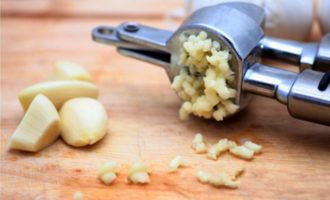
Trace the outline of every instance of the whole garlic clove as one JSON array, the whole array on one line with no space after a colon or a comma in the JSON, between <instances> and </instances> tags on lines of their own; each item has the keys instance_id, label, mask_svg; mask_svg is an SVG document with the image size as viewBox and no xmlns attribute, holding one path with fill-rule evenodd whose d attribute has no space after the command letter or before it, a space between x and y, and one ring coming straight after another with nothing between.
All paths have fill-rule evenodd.
<instances>
[{"instance_id":1,"label":"whole garlic clove","mask_svg":"<svg viewBox=\"0 0 330 200\"><path fill-rule=\"evenodd\" d=\"M48 97L50 101L52 101L56 108L59 109L67 100L78 97L86 97L97 98L98 94L98 89L94 84L84 81L55 81L53 82L44 82L33 85L21 91L18 95L21 104L24 110L27 110L34 97L38 95L38 94L42 94Z\"/></svg>"},{"instance_id":2,"label":"whole garlic clove","mask_svg":"<svg viewBox=\"0 0 330 200\"><path fill-rule=\"evenodd\" d=\"M14 149L27 151L36 152L44 148L57 139L60 133L60 119L57 111L55 107L52 103L46 96L39 94L33 100L29 108L24 116L22 120L16 129L9 142L9 148Z\"/></svg>"},{"instance_id":3,"label":"whole garlic clove","mask_svg":"<svg viewBox=\"0 0 330 200\"><path fill-rule=\"evenodd\" d=\"M57 61L55 64L55 66L52 73L49 78L49 80L53 81L64 80L76 80L87 81L91 81L91 77L87 70L85 69L81 66L80 65L70 61L66 61L64 60L62 61Z\"/></svg>"},{"instance_id":4,"label":"whole garlic clove","mask_svg":"<svg viewBox=\"0 0 330 200\"><path fill-rule=\"evenodd\" d=\"M66 143L72 146L79 147L84 146L91 145L102 139L106 135L108 124L108 117L105 109L101 103L94 99L90 98L83 97L79 98L72 99L66 102L60 110L61 126L62 131L61 135Z\"/></svg>"}]
</instances>

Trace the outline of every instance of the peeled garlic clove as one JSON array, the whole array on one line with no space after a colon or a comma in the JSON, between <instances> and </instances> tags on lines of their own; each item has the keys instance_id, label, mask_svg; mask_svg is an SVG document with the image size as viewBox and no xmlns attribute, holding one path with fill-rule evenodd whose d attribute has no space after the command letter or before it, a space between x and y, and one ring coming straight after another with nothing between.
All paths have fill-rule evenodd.
<instances>
[{"instance_id":1,"label":"peeled garlic clove","mask_svg":"<svg viewBox=\"0 0 330 200\"><path fill-rule=\"evenodd\" d=\"M47 146L58 138L60 131L60 119L57 111L55 107L52 103L46 96L40 94L35 97L26 113L11 138L9 144L9 148L21 150L34 152L38 151Z\"/></svg>"},{"instance_id":2,"label":"peeled garlic clove","mask_svg":"<svg viewBox=\"0 0 330 200\"><path fill-rule=\"evenodd\" d=\"M108 121L108 117L105 109L102 104L98 101L94 99L90 98L83 97L79 98L72 99L66 102L62 107L60 111L61 125L62 132L61 135L65 142L70 145L77 147L91 145L95 143L104 137L107 131Z\"/></svg>"},{"instance_id":3,"label":"peeled garlic clove","mask_svg":"<svg viewBox=\"0 0 330 200\"><path fill-rule=\"evenodd\" d=\"M67 61L57 61L55 64L54 70L53 71L49 79L49 80L53 81L62 80L76 80L87 81L91 81L91 77L87 70L85 69L81 66L80 65L73 62Z\"/></svg>"},{"instance_id":4,"label":"peeled garlic clove","mask_svg":"<svg viewBox=\"0 0 330 200\"><path fill-rule=\"evenodd\" d=\"M52 101L56 108L59 109L67 100L78 97L86 97L97 98L98 94L98 90L95 85L88 82L82 81L55 81L53 82L44 82L33 85L21 91L18 95L21 104L24 110L27 110L30 104L36 95L42 94L48 97L50 101Z\"/></svg>"}]
</instances>

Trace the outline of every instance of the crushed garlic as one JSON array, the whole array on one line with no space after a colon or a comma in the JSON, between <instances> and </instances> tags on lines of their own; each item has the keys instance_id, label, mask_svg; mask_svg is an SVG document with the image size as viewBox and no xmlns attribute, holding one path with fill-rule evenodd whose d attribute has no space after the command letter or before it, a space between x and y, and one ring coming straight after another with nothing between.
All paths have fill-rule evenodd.
<instances>
[{"instance_id":1,"label":"crushed garlic","mask_svg":"<svg viewBox=\"0 0 330 200\"><path fill-rule=\"evenodd\" d=\"M257 154L257 153L261 153L262 149L262 146L257 144L250 141L245 141L247 142L244 142L243 146L244 146L249 149L253 151Z\"/></svg>"},{"instance_id":2,"label":"crushed garlic","mask_svg":"<svg viewBox=\"0 0 330 200\"><path fill-rule=\"evenodd\" d=\"M201 171L198 171L196 175L198 180L202 183L209 183L210 179L210 175L209 174L205 172L200 170Z\"/></svg>"},{"instance_id":3,"label":"crushed garlic","mask_svg":"<svg viewBox=\"0 0 330 200\"><path fill-rule=\"evenodd\" d=\"M198 133L197 133L194 138L192 142L192 147L195 151L197 153L203 153L207 152L207 148L204 142L204 139L202 134Z\"/></svg>"},{"instance_id":4,"label":"crushed garlic","mask_svg":"<svg viewBox=\"0 0 330 200\"><path fill-rule=\"evenodd\" d=\"M177 156L170 162L169 167L170 168L169 172L172 173L176 172L180 166L187 166L187 164L183 157L178 155L179 156Z\"/></svg>"},{"instance_id":5,"label":"crushed garlic","mask_svg":"<svg viewBox=\"0 0 330 200\"><path fill-rule=\"evenodd\" d=\"M74 193L73 196L73 200L83 200L84 198L84 196L82 192L78 191Z\"/></svg>"},{"instance_id":6,"label":"crushed garlic","mask_svg":"<svg viewBox=\"0 0 330 200\"><path fill-rule=\"evenodd\" d=\"M230 153L231 153L236 156L240 158L246 159L249 160L253 158L254 152L255 151L253 151L248 148L244 146L237 146L235 147L234 147L230 149Z\"/></svg>"},{"instance_id":7,"label":"crushed garlic","mask_svg":"<svg viewBox=\"0 0 330 200\"><path fill-rule=\"evenodd\" d=\"M184 102L179 111L180 119L187 120L190 114L209 119L212 118L222 122L223 118L236 112L239 108L239 106L232 103L237 91L229 86L234 82L234 72L230 69L229 62L232 58L230 51L220 45L220 43L209 38L206 32L202 31L198 35L192 34L189 36L182 35L180 39L183 45L183 47L181 51L179 63L182 67L180 74L175 77L172 83L172 88L176 91L178 95Z\"/></svg>"},{"instance_id":8,"label":"crushed garlic","mask_svg":"<svg viewBox=\"0 0 330 200\"><path fill-rule=\"evenodd\" d=\"M237 177L236 174L238 172L235 172L235 174L234 178L231 178L228 174L223 172L215 176L211 176L209 173L202 171L198 171L196 175L198 180L202 183L206 184L207 183L213 186L218 187L224 186L225 187L232 188L236 188L238 187L238 183L239 182L235 181Z\"/></svg>"},{"instance_id":9,"label":"crushed garlic","mask_svg":"<svg viewBox=\"0 0 330 200\"><path fill-rule=\"evenodd\" d=\"M127 181L128 183L141 184L146 184L150 182L150 179L146 165L136 162L138 163L134 163L130 169L128 174Z\"/></svg>"},{"instance_id":10,"label":"crushed garlic","mask_svg":"<svg viewBox=\"0 0 330 200\"><path fill-rule=\"evenodd\" d=\"M116 172L118 168L118 163L114 161L110 161L100 168L98 172L98 176L99 178L104 184L109 185L117 178L116 173Z\"/></svg>"},{"instance_id":11,"label":"crushed garlic","mask_svg":"<svg viewBox=\"0 0 330 200\"><path fill-rule=\"evenodd\" d=\"M226 139L220 139L218 143L210 147L208 151L208 157L214 160L218 159L217 158L221 153L226 151L231 148L231 147L236 145L236 143L225 138Z\"/></svg>"},{"instance_id":12,"label":"crushed garlic","mask_svg":"<svg viewBox=\"0 0 330 200\"><path fill-rule=\"evenodd\" d=\"M215 176L210 178L210 181L209 181L211 185L218 187L223 186L230 188L237 188L238 186L238 182L235 181L231 179L231 178L228 174L224 173L221 173Z\"/></svg>"}]
</instances>

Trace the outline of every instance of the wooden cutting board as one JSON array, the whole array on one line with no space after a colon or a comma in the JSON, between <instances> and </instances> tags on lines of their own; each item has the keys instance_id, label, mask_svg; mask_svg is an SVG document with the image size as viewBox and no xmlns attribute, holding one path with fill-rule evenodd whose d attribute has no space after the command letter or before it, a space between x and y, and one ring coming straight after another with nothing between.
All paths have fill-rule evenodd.
<instances>
[{"instance_id":1,"label":"wooden cutting board","mask_svg":"<svg viewBox=\"0 0 330 200\"><path fill-rule=\"evenodd\" d=\"M94 43L90 38L90 31L94 26L102 24L115 25L126 20L132 20L153 26L164 27L161 18L133 17L109 18L87 17L80 18L72 17L24 17L6 16L2 22L1 99L1 147L0 151L1 161L0 172L1 192L0 199L6 200L17 199L71 199L74 191L82 191L87 199L223 199L330 199L328 192L330 188L330 127L300 121L290 117L285 107L276 101L261 97L256 97L245 111L232 118L222 122L192 118L188 121L180 121L178 117L180 102L173 91L163 69L118 55L113 48ZM106 107L109 117L108 134L102 141L93 146L82 148L73 148L67 145L60 139L39 153L27 153L16 151L9 151L6 146L11 135L23 116L23 112L16 97L21 89L46 79L52 68L52 63L60 59L68 59L82 64L91 72L94 82L100 89L100 100ZM190 147L192 138L198 132L204 133L207 142L211 144L224 137L239 141L250 139L264 146L264 152L251 161L240 160L227 154L223 155L216 161L209 160L203 155L196 155ZM196 171L202 169L214 173L222 171L232 172L234 167L244 166L247 171L239 178L240 184L237 190L213 187L201 184L195 178ZM150 184L143 186L124 184L129 165L136 161L142 161L149 165L152 172ZM110 159L121 163L119 177L113 185L105 186L97 178L97 169ZM168 174L168 163L175 155L182 155L189 161L189 167L181 169L177 174Z\"/></svg>"}]
</instances>

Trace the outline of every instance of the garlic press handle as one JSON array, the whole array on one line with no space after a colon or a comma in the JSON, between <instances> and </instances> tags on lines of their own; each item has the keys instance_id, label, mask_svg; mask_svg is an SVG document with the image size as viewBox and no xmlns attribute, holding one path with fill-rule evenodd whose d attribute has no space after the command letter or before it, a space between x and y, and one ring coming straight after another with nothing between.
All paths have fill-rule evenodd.
<instances>
[{"instance_id":1,"label":"garlic press handle","mask_svg":"<svg viewBox=\"0 0 330 200\"><path fill-rule=\"evenodd\" d=\"M314 122L327 125L330 125L330 72L324 73L313 70L307 69L300 73L299 74L278 68L271 67L256 63L249 68L245 74L242 87L244 91L250 92L259 95L276 99L287 106L289 112L293 117L308 121Z\"/></svg>"},{"instance_id":2,"label":"garlic press handle","mask_svg":"<svg viewBox=\"0 0 330 200\"><path fill-rule=\"evenodd\" d=\"M292 86L288 98L288 105L287 103L288 110L291 115L296 118L328 125L330 126L330 71L326 73L322 73L317 71L307 69L300 73Z\"/></svg>"},{"instance_id":3,"label":"garlic press handle","mask_svg":"<svg viewBox=\"0 0 330 200\"><path fill-rule=\"evenodd\" d=\"M259 45L261 48L263 57L268 57L274 60L274 58L300 66L300 71L307 69L312 69L325 72L330 70L330 33L327 33L322 39L320 43L306 43L294 41L275 38L269 37L265 37L260 41Z\"/></svg>"}]
</instances>

